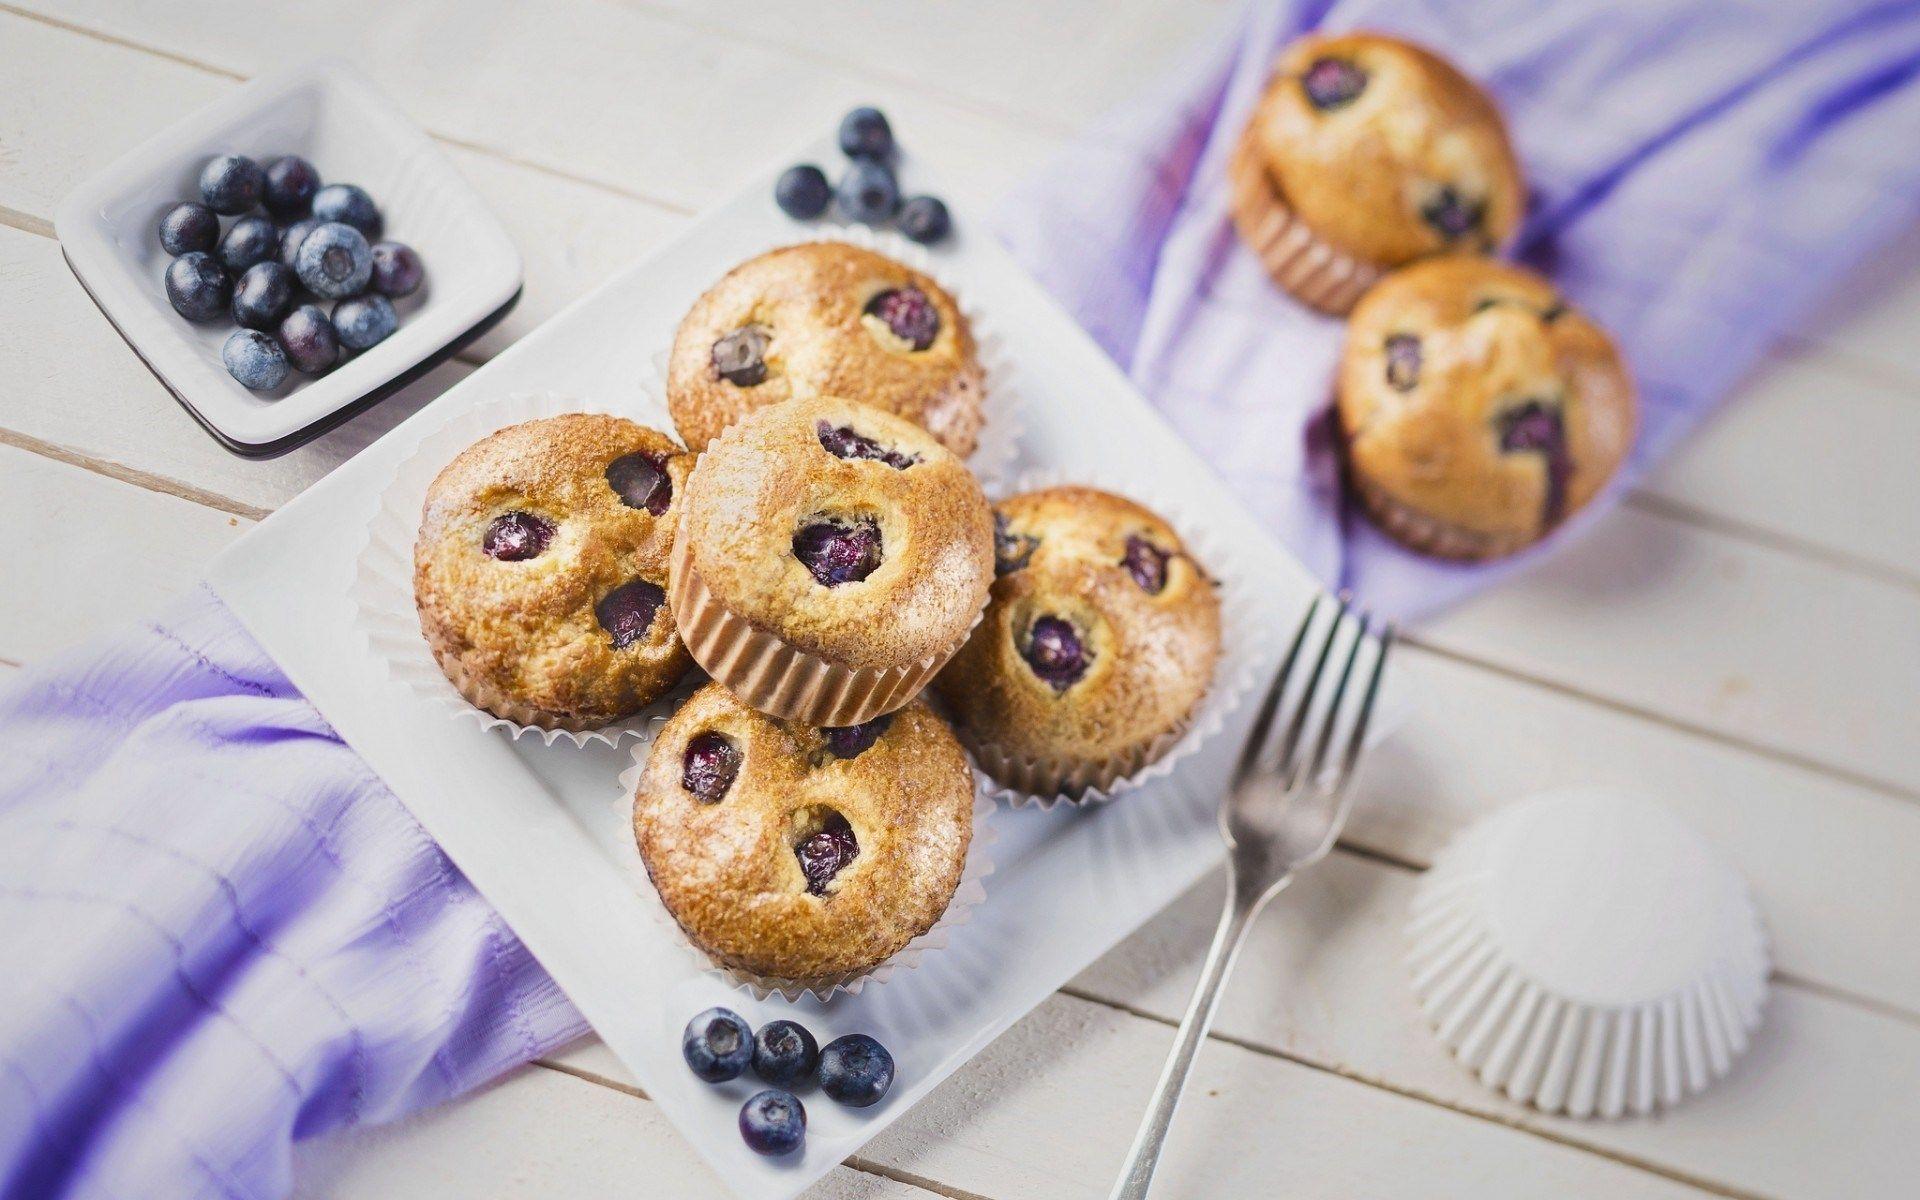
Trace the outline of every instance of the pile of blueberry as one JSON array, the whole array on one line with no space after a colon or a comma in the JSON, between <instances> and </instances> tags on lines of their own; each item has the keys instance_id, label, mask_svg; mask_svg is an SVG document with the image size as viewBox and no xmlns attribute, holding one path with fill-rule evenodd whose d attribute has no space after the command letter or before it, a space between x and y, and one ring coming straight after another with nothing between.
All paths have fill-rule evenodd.
<instances>
[{"instance_id":1,"label":"pile of blueberry","mask_svg":"<svg viewBox=\"0 0 1920 1200\"><path fill-rule=\"evenodd\" d=\"M807 1113L793 1090L815 1080L827 1097L850 1107L868 1107L882 1100L894 1079L894 1063L888 1051L875 1038L862 1034L845 1035L819 1048L812 1034L795 1021L774 1020L754 1033L743 1018L727 1008L715 1007L694 1016L683 1034L683 1057L695 1074L709 1083L732 1081L749 1068L770 1087L754 1094L744 1103L737 1122L744 1142L757 1153L774 1157L798 1150L804 1141Z\"/></svg>"},{"instance_id":2,"label":"pile of blueberry","mask_svg":"<svg viewBox=\"0 0 1920 1200\"><path fill-rule=\"evenodd\" d=\"M162 216L157 231L161 247L174 258L165 272L165 293L176 312L194 322L228 316L241 327L223 344L222 360L229 373L247 388L266 392L280 386L291 369L317 376L333 368L344 353L364 350L387 338L398 325L392 300L414 293L424 280L424 269L418 254L403 243L380 240L384 219L368 193L355 185L339 183L323 186L314 165L296 155L279 156L263 167L248 157L226 154L208 161L199 178L200 201L177 203ZM222 233L220 217L235 217Z\"/></svg>"},{"instance_id":3,"label":"pile of blueberry","mask_svg":"<svg viewBox=\"0 0 1920 1200\"><path fill-rule=\"evenodd\" d=\"M952 222L944 202L932 196L917 196L902 201L892 163L895 145L890 127L883 113L870 106L849 111L839 127L838 141L850 164L836 187L830 185L822 169L812 164L795 165L783 173L776 184L775 199L780 208L790 216L804 221L822 216L833 203L846 219L878 228L893 220L902 234L917 243L934 244L948 235Z\"/></svg>"}]
</instances>

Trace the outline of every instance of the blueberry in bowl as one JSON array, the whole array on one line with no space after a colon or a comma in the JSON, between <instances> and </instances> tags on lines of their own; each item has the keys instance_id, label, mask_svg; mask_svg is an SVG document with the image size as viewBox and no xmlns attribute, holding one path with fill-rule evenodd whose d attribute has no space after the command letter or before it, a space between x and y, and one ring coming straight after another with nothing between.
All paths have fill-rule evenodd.
<instances>
[{"instance_id":1,"label":"blueberry in bowl","mask_svg":"<svg viewBox=\"0 0 1920 1200\"><path fill-rule=\"evenodd\" d=\"M337 363L341 352L341 344L330 318L318 305L307 303L297 307L281 321L278 330L279 340L292 366L304 375L323 375Z\"/></svg>"},{"instance_id":2,"label":"blueberry in bowl","mask_svg":"<svg viewBox=\"0 0 1920 1200\"><path fill-rule=\"evenodd\" d=\"M281 228L278 254L279 260L290 269L297 269L296 257L300 246L307 235L323 223L308 216Z\"/></svg>"},{"instance_id":3,"label":"blueberry in bowl","mask_svg":"<svg viewBox=\"0 0 1920 1200\"><path fill-rule=\"evenodd\" d=\"M320 176L311 163L297 155L281 155L265 167L263 199L266 208L275 218L284 221L305 217L310 211L313 199L320 187Z\"/></svg>"},{"instance_id":4,"label":"blueberry in bowl","mask_svg":"<svg viewBox=\"0 0 1920 1200\"><path fill-rule=\"evenodd\" d=\"M863 224L878 225L893 217L899 203L898 185L892 172L882 161L862 158L854 160L841 180L835 196L841 210L849 219Z\"/></svg>"},{"instance_id":5,"label":"blueberry in bowl","mask_svg":"<svg viewBox=\"0 0 1920 1200\"><path fill-rule=\"evenodd\" d=\"M833 198L833 191L823 171L817 165L801 164L789 168L778 179L775 190L776 202L783 212L796 220L811 220L825 213Z\"/></svg>"},{"instance_id":6,"label":"blueberry in bowl","mask_svg":"<svg viewBox=\"0 0 1920 1200\"><path fill-rule=\"evenodd\" d=\"M222 363L233 378L251 390L266 391L276 388L286 379L289 368L288 361L278 342L268 334L255 329L240 329L229 336L222 349Z\"/></svg>"},{"instance_id":7,"label":"blueberry in bowl","mask_svg":"<svg viewBox=\"0 0 1920 1200\"><path fill-rule=\"evenodd\" d=\"M228 154L215 157L206 164L199 178L199 190L206 205L220 215L237 215L249 212L261 204L265 189L265 175L257 163L244 156Z\"/></svg>"},{"instance_id":8,"label":"blueberry in bowl","mask_svg":"<svg viewBox=\"0 0 1920 1200\"><path fill-rule=\"evenodd\" d=\"M164 252L176 256L196 251L206 252L214 249L219 239L220 228L217 215L206 205L193 202L183 202L170 207L158 223L158 238Z\"/></svg>"},{"instance_id":9,"label":"blueberry in bowl","mask_svg":"<svg viewBox=\"0 0 1920 1200\"><path fill-rule=\"evenodd\" d=\"M755 1074L766 1083L780 1088L793 1089L811 1078L817 1066L819 1050L816 1040L804 1026L789 1020L775 1020L763 1026L755 1035L752 1068Z\"/></svg>"},{"instance_id":10,"label":"blueberry in bowl","mask_svg":"<svg viewBox=\"0 0 1920 1200\"><path fill-rule=\"evenodd\" d=\"M276 257L279 248L280 236L278 229L269 218L255 215L241 218L231 225L219 242L218 254L223 264L232 272L238 274L256 264Z\"/></svg>"},{"instance_id":11,"label":"blueberry in bowl","mask_svg":"<svg viewBox=\"0 0 1920 1200\"><path fill-rule=\"evenodd\" d=\"M378 240L383 230L383 217L369 194L358 186L350 184L329 184L314 194L311 208L312 216L324 223L342 223L353 227L370 241Z\"/></svg>"},{"instance_id":12,"label":"blueberry in bowl","mask_svg":"<svg viewBox=\"0 0 1920 1200\"><path fill-rule=\"evenodd\" d=\"M341 299L358 294L366 288L371 278L373 263L371 249L364 234L350 225L338 222L326 222L312 230L302 242L295 256L295 269L302 283L317 296L324 299Z\"/></svg>"},{"instance_id":13,"label":"blueberry in bowl","mask_svg":"<svg viewBox=\"0 0 1920 1200\"><path fill-rule=\"evenodd\" d=\"M417 252L405 244L393 241L380 241L371 247L373 262L371 284L372 290L386 297L400 298L413 294L424 280L424 266Z\"/></svg>"},{"instance_id":14,"label":"blueberry in bowl","mask_svg":"<svg viewBox=\"0 0 1920 1200\"><path fill-rule=\"evenodd\" d=\"M757 1093L746 1101L741 1110L738 1121L742 1137L750 1149L763 1156L776 1157L796 1151L804 1141L806 1125L805 1110L799 1099L787 1091L769 1089Z\"/></svg>"},{"instance_id":15,"label":"blueberry in bowl","mask_svg":"<svg viewBox=\"0 0 1920 1200\"><path fill-rule=\"evenodd\" d=\"M746 1021L730 1009L716 1006L700 1013L690 1020L683 1033L683 1057L692 1071L700 1078L711 1083L724 1082L738 1077L751 1063L754 1053L754 1037Z\"/></svg>"},{"instance_id":16,"label":"blueberry in bowl","mask_svg":"<svg viewBox=\"0 0 1920 1200\"><path fill-rule=\"evenodd\" d=\"M890 126L885 116L877 108L862 106L852 110L845 115L838 130L838 142L842 152L851 158L880 161L889 157L895 148Z\"/></svg>"},{"instance_id":17,"label":"blueberry in bowl","mask_svg":"<svg viewBox=\"0 0 1920 1200\"><path fill-rule=\"evenodd\" d=\"M227 310L232 294L232 278L220 261L211 254L201 251L192 251L174 259L165 272L165 288L168 299L175 311L189 320L202 321L214 318Z\"/></svg>"},{"instance_id":18,"label":"blueberry in bowl","mask_svg":"<svg viewBox=\"0 0 1920 1200\"><path fill-rule=\"evenodd\" d=\"M392 334L397 326L397 318L391 303L385 296L368 294L347 299L337 303L332 315L332 322L342 346L355 351L369 349Z\"/></svg>"},{"instance_id":19,"label":"blueberry in bowl","mask_svg":"<svg viewBox=\"0 0 1920 1200\"><path fill-rule=\"evenodd\" d=\"M297 281L292 271L276 260L257 262L241 275L234 289L231 311L236 323L246 328L270 331L277 327L291 300Z\"/></svg>"},{"instance_id":20,"label":"blueberry in bowl","mask_svg":"<svg viewBox=\"0 0 1920 1200\"><path fill-rule=\"evenodd\" d=\"M820 1052L818 1072L820 1087L831 1099L851 1107L869 1107L884 1098L894 1079L895 1067L891 1054L876 1039L864 1034L851 1034L832 1040Z\"/></svg>"}]
</instances>

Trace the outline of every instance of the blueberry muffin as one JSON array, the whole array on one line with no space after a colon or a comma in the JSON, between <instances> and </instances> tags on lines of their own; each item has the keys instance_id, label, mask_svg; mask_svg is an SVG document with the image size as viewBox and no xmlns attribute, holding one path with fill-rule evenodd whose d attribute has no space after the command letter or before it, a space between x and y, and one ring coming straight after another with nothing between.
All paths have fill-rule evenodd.
<instances>
[{"instance_id":1,"label":"blueberry muffin","mask_svg":"<svg viewBox=\"0 0 1920 1200\"><path fill-rule=\"evenodd\" d=\"M845 243L819 242L773 250L736 267L696 302L678 328L668 368L668 403L676 427L688 446L698 452L747 412L789 399L831 394L871 404L921 425L949 450L964 459L974 451L982 421L983 374L969 325L952 297L932 279L882 255Z\"/></svg>"},{"instance_id":2,"label":"blueberry muffin","mask_svg":"<svg viewBox=\"0 0 1920 1200\"><path fill-rule=\"evenodd\" d=\"M1617 349L1605 331L1562 299L1548 281L1524 269L1471 255L1431 259L1396 272L1367 294L1351 316L1338 382L1338 414L1352 486L1366 509L1386 532L1416 550L1453 559L1487 559L1511 553L1540 539L1593 498L1617 471L1630 447L1637 419L1633 386Z\"/></svg>"},{"instance_id":3,"label":"blueberry muffin","mask_svg":"<svg viewBox=\"0 0 1920 1200\"><path fill-rule=\"evenodd\" d=\"M1166 521L1127 498L1085 487L1056 487L1009 498L996 506L996 579L987 613L966 645L936 680L937 692L982 769L1003 785L1041 796L1108 788L1171 748L1209 687L1221 646L1221 612L1215 585Z\"/></svg>"},{"instance_id":4,"label":"blueberry muffin","mask_svg":"<svg viewBox=\"0 0 1920 1200\"><path fill-rule=\"evenodd\" d=\"M755 707L779 717L823 725L857 724L905 705L960 646L984 605L993 574L993 517L979 484L963 464L920 426L871 406L831 397L792 400L755 410L710 445L690 479L671 563L670 595L688 648L705 669Z\"/></svg>"},{"instance_id":5,"label":"blueberry muffin","mask_svg":"<svg viewBox=\"0 0 1920 1200\"><path fill-rule=\"evenodd\" d=\"M1422 47L1373 33L1303 37L1284 50L1230 160L1230 205L1236 226L1278 284L1304 302L1331 314L1343 315L1384 271L1436 253L1495 251L1512 236L1524 212L1525 194L1521 173L1499 110L1482 90L1450 64Z\"/></svg>"},{"instance_id":6,"label":"blueberry muffin","mask_svg":"<svg viewBox=\"0 0 1920 1200\"><path fill-rule=\"evenodd\" d=\"M503 428L466 449L436 476L428 491L414 553L414 590L422 631L442 670L468 700L498 717L550 729L589 730L631 715L669 690L690 665L666 602L668 558L693 457L660 432L614 416L573 414Z\"/></svg>"},{"instance_id":7,"label":"blueberry muffin","mask_svg":"<svg viewBox=\"0 0 1920 1200\"><path fill-rule=\"evenodd\" d=\"M767 717L714 683L697 691L666 724L653 744L634 799L634 828L641 856L663 903L694 945L718 964L785 984L818 987L847 981L881 964L939 921L959 886L972 836L974 793L970 766L950 730L921 702L854 727L822 728Z\"/></svg>"}]
</instances>

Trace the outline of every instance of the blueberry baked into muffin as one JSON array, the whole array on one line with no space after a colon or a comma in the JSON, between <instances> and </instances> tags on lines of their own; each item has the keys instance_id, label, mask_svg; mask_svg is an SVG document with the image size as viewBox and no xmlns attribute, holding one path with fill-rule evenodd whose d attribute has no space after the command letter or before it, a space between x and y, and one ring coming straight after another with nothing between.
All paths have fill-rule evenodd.
<instances>
[{"instance_id":1,"label":"blueberry baked into muffin","mask_svg":"<svg viewBox=\"0 0 1920 1200\"><path fill-rule=\"evenodd\" d=\"M671 563L670 594L682 634L696 661L751 705L779 717L830 726L861 723L905 705L958 648L984 606L993 576L993 516L979 484L963 464L920 426L868 405L817 396L755 410L713 442L690 477Z\"/></svg>"},{"instance_id":2,"label":"blueberry baked into muffin","mask_svg":"<svg viewBox=\"0 0 1920 1200\"><path fill-rule=\"evenodd\" d=\"M996 579L987 613L966 646L937 679L936 688L978 764L999 783L1036 795L1079 795L1089 788L1108 788L1171 748L1209 687L1221 646L1221 607L1214 583L1165 520L1130 499L1090 488L1067 485L1015 496L996 506Z\"/></svg>"},{"instance_id":3,"label":"blueberry baked into muffin","mask_svg":"<svg viewBox=\"0 0 1920 1200\"><path fill-rule=\"evenodd\" d=\"M1525 196L1521 173L1501 116L1489 96L1450 64L1426 49L1380 34L1354 33L1335 37L1306 36L1284 50L1232 156L1229 168L1230 204L1235 225L1278 284L1301 300L1332 315L1343 315L1384 271L1439 252L1492 252L1508 241L1523 215Z\"/></svg>"},{"instance_id":4,"label":"blueberry baked into muffin","mask_svg":"<svg viewBox=\"0 0 1920 1200\"><path fill-rule=\"evenodd\" d=\"M1386 532L1413 549L1452 559L1485 559L1512 553L1540 539L1593 498L1620 467L1634 435L1636 408L1632 382L1608 333L1562 299L1548 281L1519 267L1467 255L1427 260L1395 273L1369 292L1352 314L1338 380L1338 411L1350 480L1365 509Z\"/></svg>"},{"instance_id":5,"label":"blueberry baked into muffin","mask_svg":"<svg viewBox=\"0 0 1920 1200\"><path fill-rule=\"evenodd\" d=\"M972 835L974 789L966 756L948 728L920 701L856 727L822 728L767 717L714 683L697 691L669 720L653 744L634 799L634 828L641 856L663 903L694 945L718 964L784 983L815 987L847 981L883 963L940 920L960 883Z\"/></svg>"},{"instance_id":6,"label":"blueberry baked into muffin","mask_svg":"<svg viewBox=\"0 0 1920 1200\"><path fill-rule=\"evenodd\" d=\"M690 664L666 603L667 566L681 499L694 458L665 435L613 415L570 414L504 428L469 447L440 472L428 490L414 553L414 590L422 631L444 673L470 702L496 716L549 729L586 730L627 717L670 690Z\"/></svg>"},{"instance_id":7,"label":"blueberry baked into muffin","mask_svg":"<svg viewBox=\"0 0 1920 1200\"><path fill-rule=\"evenodd\" d=\"M690 448L699 451L747 412L789 399L831 394L871 404L922 425L947 449L964 459L973 452L982 423L983 373L968 322L951 296L931 278L881 254L845 243L819 242L777 249L738 265L696 302L678 327L668 369L668 405L677 430Z\"/></svg>"}]
</instances>

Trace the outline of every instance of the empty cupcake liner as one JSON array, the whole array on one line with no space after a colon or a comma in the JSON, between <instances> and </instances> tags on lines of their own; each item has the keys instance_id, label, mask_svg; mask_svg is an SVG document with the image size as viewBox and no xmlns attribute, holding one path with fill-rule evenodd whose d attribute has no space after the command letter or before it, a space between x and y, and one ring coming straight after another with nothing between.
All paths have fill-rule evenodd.
<instances>
[{"instance_id":1,"label":"empty cupcake liner","mask_svg":"<svg viewBox=\"0 0 1920 1200\"><path fill-rule=\"evenodd\" d=\"M892 956L870 968L825 980L795 981L752 973L721 963L699 948L681 927L653 885L633 836L626 837L624 861L651 915L699 967L762 1000L776 994L792 1003L806 994L825 1002L837 993L858 994L869 985L883 985L901 971L917 968L927 953L947 946L953 930L969 922L973 910L987 897L984 881L995 869L989 848L998 835L991 822L995 805L976 790L971 837L963 872L944 913L934 924ZM626 816L625 827L631 832L633 804L652 743L667 718L652 717L653 727L644 741L633 747L631 764L619 775L619 793L614 800L618 811Z\"/></svg>"},{"instance_id":2,"label":"empty cupcake liner","mask_svg":"<svg viewBox=\"0 0 1920 1200\"><path fill-rule=\"evenodd\" d=\"M1326 242L1292 210L1260 160L1251 122L1241 135L1229 163L1229 204L1235 226L1277 284L1306 304L1332 316L1346 316L1368 288L1385 274L1381 266L1364 261Z\"/></svg>"},{"instance_id":3,"label":"empty cupcake liner","mask_svg":"<svg viewBox=\"0 0 1920 1200\"><path fill-rule=\"evenodd\" d=\"M592 728L560 728L543 725L540 715L489 689L483 682L465 675L450 655L444 671L421 627L413 590L413 551L427 490L442 468L469 446L504 427L568 413L605 413L645 422L648 416L551 392L519 392L482 402L449 416L443 424L423 435L384 489L374 497L366 541L347 592L356 609L356 622L373 654L387 665L389 677L456 719L473 721L483 728L504 730L514 739L532 735L550 746L562 741L578 748L595 742L616 746L622 739L646 736L650 719L671 712L671 699L681 688L620 722Z\"/></svg>"}]
</instances>

